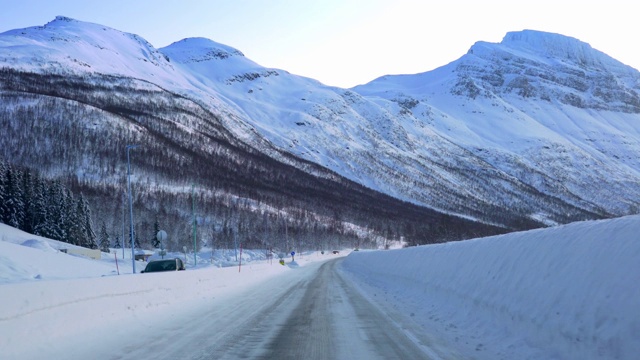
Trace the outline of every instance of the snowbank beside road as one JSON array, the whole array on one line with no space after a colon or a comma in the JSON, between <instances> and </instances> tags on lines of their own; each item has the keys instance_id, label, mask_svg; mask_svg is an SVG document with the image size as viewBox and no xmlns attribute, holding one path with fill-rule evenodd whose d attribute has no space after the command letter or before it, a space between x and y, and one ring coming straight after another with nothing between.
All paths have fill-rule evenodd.
<instances>
[{"instance_id":1,"label":"snowbank beside road","mask_svg":"<svg viewBox=\"0 0 640 360\"><path fill-rule=\"evenodd\" d=\"M344 263L345 269L363 282L373 300L392 303L426 329L437 329L441 337L446 338L463 353L478 359L521 358L540 359L633 359L640 353L640 293L640 217L633 216L605 221L595 221L474 240L382 252L361 252L351 254Z\"/></svg>"},{"instance_id":2,"label":"snowbank beside road","mask_svg":"<svg viewBox=\"0 0 640 360\"><path fill-rule=\"evenodd\" d=\"M198 306L212 298L223 298L231 302L240 293L274 277L294 272L291 267L278 265L277 261L243 261L241 269L237 266L222 268L211 264L209 250L199 255L200 262L197 270L188 266L187 271L139 274L132 274L132 262L120 260L120 276L116 275L117 271L113 255L104 256L102 260L93 260L60 252L59 248L70 247L66 244L25 233L0 223L0 291L4 295L0 301L0 346L2 359L39 359L57 353L78 336L95 336L95 341L116 336L130 336L132 325L143 327L138 331L145 331L145 323L154 319L175 320L177 311ZM294 266L304 266L311 262L322 261L336 257L313 254L297 258ZM138 262L138 271L144 268L145 262ZM228 261L222 258L213 262L219 264ZM244 251L243 260L247 254L252 251ZM287 265L292 263L287 258Z\"/></svg>"},{"instance_id":3,"label":"snowbank beside road","mask_svg":"<svg viewBox=\"0 0 640 360\"><path fill-rule=\"evenodd\" d=\"M61 345L57 342L72 339L78 335L98 329L116 329L121 322L138 319L145 321L154 317L165 317L177 308L187 308L209 298L222 296L232 298L235 294L270 278L291 270L288 266L263 262L258 264L248 264L239 272L238 267L218 268L212 267L187 271L99 277L95 278L76 278L36 282L31 281L0 285L4 295L0 309L0 346L4 357L14 359L32 359L31 354L47 354Z\"/></svg>"}]
</instances>

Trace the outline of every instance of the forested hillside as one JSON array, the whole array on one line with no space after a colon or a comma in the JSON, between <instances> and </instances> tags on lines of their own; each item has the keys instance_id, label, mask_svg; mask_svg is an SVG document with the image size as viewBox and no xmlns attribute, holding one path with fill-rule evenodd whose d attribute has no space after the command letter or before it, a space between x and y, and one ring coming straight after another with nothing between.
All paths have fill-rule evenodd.
<instances>
[{"instance_id":1,"label":"forested hillside","mask_svg":"<svg viewBox=\"0 0 640 360\"><path fill-rule=\"evenodd\" d=\"M39 169L45 176L57 179L77 193L82 193L92 205L94 223L105 223L112 243L122 238L126 203L126 146L133 143L140 146L130 150L136 237L143 247L150 247L158 224L169 233L169 249L179 249L184 245L192 245L192 220L194 213L198 227L198 245L230 246L235 240L254 247L273 246L281 249L290 248L366 247L396 240L415 244L459 239L506 230L446 215L375 192L316 165L281 152L287 163L274 160L234 137L220 125L219 118L194 101L141 80L103 75L76 77L69 75L39 74L2 69L0 98L5 107L0 113L0 130L4 134L2 156L9 162ZM532 224L513 224L519 228L537 226Z\"/></svg>"}]
</instances>

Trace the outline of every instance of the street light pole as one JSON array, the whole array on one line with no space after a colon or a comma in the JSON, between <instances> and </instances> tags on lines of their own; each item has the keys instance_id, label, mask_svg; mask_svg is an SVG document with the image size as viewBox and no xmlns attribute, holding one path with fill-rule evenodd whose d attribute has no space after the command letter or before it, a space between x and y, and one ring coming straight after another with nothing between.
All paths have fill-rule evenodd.
<instances>
[{"instance_id":1,"label":"street light pole","mask_svg":"<svg viewBox=\"0 0 640 360\"><path fill-rule=\"evenodd\" d=\"M125 218L126 211L126 195L127 194L123 193L123 212L122 235L122 252L123 254L122 257L124 263L125 253L125 237L126 217Z\"/></svg>"},{"instance_id":2,"label":"street light pole","mask_svg":"<svg viewBox=\"0 0 640 360\"><path fill-rule=\"evenodd\" d=\"M196 228L195 207L195 199L194 188L194 184L192 184L192 205L193 225L193 231L194 251L194 268L197 264L197 249L196 232Z\"/></svg>"},{"instance_id":3,"label":"street light pole","mask_svg":"<svg viewBox=\"0 0 640 360\"><path fill-rule=\"evenodd\" d=\"M126 148L127 152L128 174L128 193L129 197L130 217L130 237L132 253L132 266L134 275L136 273L135 262L134 237L134 230L133 215L132 204L131 187L130 174L131 176L130 165L130 157L129 153L130 149L136 148L139 145L127 145Z\"/></svg>"}]
</instances>

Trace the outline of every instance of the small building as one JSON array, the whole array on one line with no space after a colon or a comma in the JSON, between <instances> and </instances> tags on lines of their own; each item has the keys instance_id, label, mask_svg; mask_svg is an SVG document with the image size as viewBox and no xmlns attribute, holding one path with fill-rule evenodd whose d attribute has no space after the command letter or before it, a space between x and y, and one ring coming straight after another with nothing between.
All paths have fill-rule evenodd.
<instances>
[{"instance_id":1,"label":"small building","mask_svg":"<svg viewBox=\"0 0 640 360\"><path fill-rule=\"evenodd\" d=\"M59 251L65 253L73 255L77 255L87 257L96 260L100 260L101 258L101 251L98 249L90 249L82 247L76 246L68 248L63 248L59 249Z\"/></svg>"},{"instance_id":2,"label":"small building","mask_svg":"<svg viewBox=\"0 0 640 360\"><path fill-rule=\"evenodd\" d=\"M149 257L151 257L154 253L151 251L139 249L140 250L136 250L135 255L135 259L136 261L141 260L147 262L148 262Z\"/></svg>"}]
</instances>

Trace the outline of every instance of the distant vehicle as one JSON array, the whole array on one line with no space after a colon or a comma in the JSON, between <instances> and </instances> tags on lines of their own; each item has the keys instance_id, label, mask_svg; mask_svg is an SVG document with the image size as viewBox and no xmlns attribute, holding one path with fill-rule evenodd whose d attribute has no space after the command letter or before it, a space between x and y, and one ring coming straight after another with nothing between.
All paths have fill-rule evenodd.
<instances>
[{"instance_id":1,"label":"distant vehicle","mask_svg":"<svg viewBox=\"0 0 640 360\"><path fill-rule=\"evenodd\" d=\"M185 270L184 264L182 260L178 258L173 259L157 260L149 262L145 268L141 273L154 272L174 271L178 271Z\"/></svg>"},{"instance_id":2,"label":"distant vehicle","mask_svg":"<svg viewBox=\"0 0 640 360\"><path fill-rule=\"evenodd\" d=\"M333 250L333 252L331 253L335 254L339 254L339 251L337 250Z\"/></svg>"}]
</instances>

